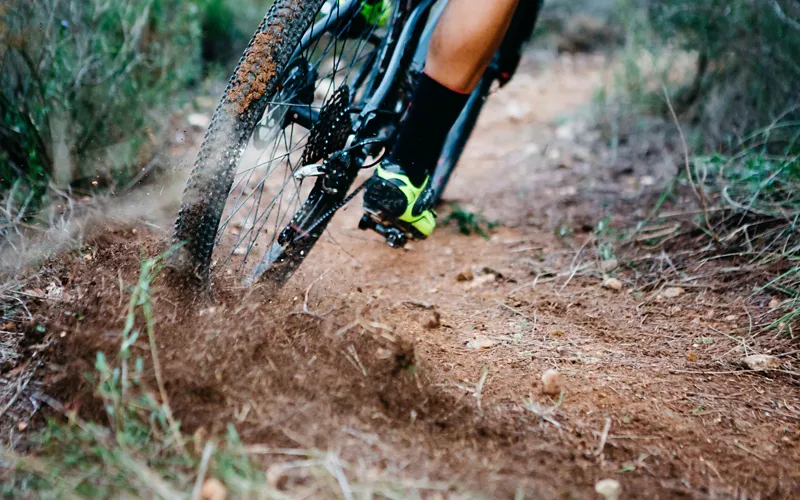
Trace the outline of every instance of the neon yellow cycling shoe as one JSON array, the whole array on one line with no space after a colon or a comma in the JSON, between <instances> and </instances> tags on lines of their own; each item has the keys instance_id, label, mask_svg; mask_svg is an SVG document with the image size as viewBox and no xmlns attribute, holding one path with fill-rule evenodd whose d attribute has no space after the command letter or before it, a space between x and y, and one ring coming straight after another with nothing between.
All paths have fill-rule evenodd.
<instances>
[{"instance_id":1,"label":"neon yellow cycling shoe","mask_svg":"<svg viewBox=\"0 0 800 500\"><path fill-rule=\"evenodd\" d=\"M423 239L432 234L436 226L436 215L432 208L434 200L429 176L420 187L416 187L398 165L384 161L377 169L370 180L364 195L364 209L382 220L388 220L411 233L415 238Z\"/></svg>"}]
</instances>

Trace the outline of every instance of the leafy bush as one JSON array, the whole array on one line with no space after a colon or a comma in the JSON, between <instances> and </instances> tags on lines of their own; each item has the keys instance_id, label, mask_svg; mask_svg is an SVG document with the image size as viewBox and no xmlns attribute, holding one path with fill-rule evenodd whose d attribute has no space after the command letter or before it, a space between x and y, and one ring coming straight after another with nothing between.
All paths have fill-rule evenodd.
<instances>
[{"instance_id":1,"label":"leafy bush","mask_svg":"<svg viewBox=\"0 0 800 500\"><path fill-rule=\"evenodd\" d=\"M650 34L654 45L674 49L695 55L694 74L686 68L667 67L667 71L678 72L683 78L682 86L672 98L678 113L684 114L703 131L706 145L738 145L754 130L780 119L793 120L800 118L800 95L797 91L797 83L800 79L800 64L797 57L800 52L800 3L790 0L643 0L645 17L631 16L633 29L638 30L635 40L640 46ZM775 133L772 141L787 141L785 134ZM638 0L625 0L622 4L642 6ZM662 99L661 111L666 114Z\"/></svg>"},{"instance_id":2,"label":"leafy bush","mask_svg":"<svg viewBox=\"0 0 800 500\"><path fill-rule=\"evenodd\" d=\"M199 64L199 12L196 3L179 0L109 0L104 2L76 0L9 0L1 6L0 43L0 193L17 185L16 195L26 200L32 193L35 200L42 196L51 178L60 184L120 181L131 175L130 167L149 152L143 147L153 135L158 122L156 115L168 102L170 96L196 77Z\"/></svg>"}]
</instances>

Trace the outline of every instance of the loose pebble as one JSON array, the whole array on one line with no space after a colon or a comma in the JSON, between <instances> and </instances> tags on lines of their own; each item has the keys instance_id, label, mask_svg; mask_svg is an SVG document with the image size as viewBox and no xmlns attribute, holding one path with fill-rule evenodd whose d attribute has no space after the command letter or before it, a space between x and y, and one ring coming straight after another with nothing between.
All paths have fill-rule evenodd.
<instances>
[{"instance_id":1,"label":"loose pebble","mask_svg":"<svg viewBox=\"0 0 800 500\"><path fill-rule=\"evenodd\" d=\"M613 291L618 291L622 290L623 286L622 282L615 278L607 278L602 284L601 286L606 289L615 290Z\"/></svg>"},{"instance_id":2,"label":"loose pebble","mask_svg":"<svg viewBox=\"0 0 800 500\"><path fill-rule=\"evenodd\" d=\"M767 355L750 355L741 360L743 365L750 370L761 371L773 369L777 369L780 367L781 363L780 359L776 357Z\"/></svg>"},{"instance_id":3,"label":"loose pebble","mask_svg":"<svg viewBox=\"0 0 800 500\"><path fill-rule=\"evenodd\" d=\"M595 487L595 491L599 494L606 500L619 500L622 488L619 482L613 479L604 479L596 483Z\"/></svg>"},{"instance_id":4,"label":"loose pebble","mask_svg":"<svg viewBox=\"0 0 800 500\"><path fill-rule=\"evenodd\" d=\"M227 496L227 489L221 481L215 478L209 478L204 483L201 491L200 498L204 500L226 500Z\"/></svg>"},{"instance_id":5,"label":"loose pebble","mask_svg":"<svg viewBox=\"0 0 800 500\"><path fill-rule=\"evenodd\" d=\"M670 299L679 297L685 293L684 289L680 287L671 287L663 290L663 291L660 295L665 298Z\"/></svg>"},{"instance_id":6,"label":"loose pebble","mask_svg":"<svg viewBox=\"0 0 800 500\"><path fill-rule=\"evenodd\" d=\"M497 345L497 342L488 338L475 336L474 338L466 343L466 347L470 349L481 350L488 349L493 347Z\"/></svg>"},{"instance_id":7,"label":"loose pebble","mask_svg":"<svg viewBox=\"0 0 800 500\"><path fill-rule=\"evenodd\" d=\"M459 273L456 278L458 282L463 282L472 281L474 278L474 274L472 270L470 268Z\"/></svg>"},{"instance_id":8,"label":"loose pebble","mask_svg":"<svg viewBox=\"0 0 800 500\"><path fill-rule=\"evenodd\" d=\"M563 390L563 384L561 375L556 369L550 369L545 371L541 378L542 384L542 391L545 395L554 396L559 396Z\"/></svg>"}]
</instances>

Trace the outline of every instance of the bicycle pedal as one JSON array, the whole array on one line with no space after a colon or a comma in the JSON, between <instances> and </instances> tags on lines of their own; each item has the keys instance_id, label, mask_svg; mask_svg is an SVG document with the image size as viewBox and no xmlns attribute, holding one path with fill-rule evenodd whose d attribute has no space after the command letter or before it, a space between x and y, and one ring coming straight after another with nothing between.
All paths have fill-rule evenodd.
<instances>
[{"instance_id":1,"label":"bicycle pedal","mask_svg":"<svg viewBox=\"0 0 800 500\"><path fill-rule=\"evenodd\" d=\"M404 248L408 241L413 238L408 235L403 229L373 215L366 213L362 217L359 223L358 228L363 231L370 230L374 231L384 237L388 245L393 248Z\"/></svg>"}]
</instances>

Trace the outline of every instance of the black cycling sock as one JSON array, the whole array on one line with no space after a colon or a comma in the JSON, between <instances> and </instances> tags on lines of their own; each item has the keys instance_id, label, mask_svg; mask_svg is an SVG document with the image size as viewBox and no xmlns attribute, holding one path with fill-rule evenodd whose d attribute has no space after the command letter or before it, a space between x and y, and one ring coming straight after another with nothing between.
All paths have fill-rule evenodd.
<instances>
[{"instance_id":1,"label":"black cycling sock","mask_svg":"<svg viewBox=\"0 0 800 500\"><path fill-rule=\"evenodd\" d=\"M442 85L427 75L423 73L401 124L397 141L388 160L401 167L413 184L419 187L433 170L439 158L447 136L462 110L470 95L454 91Z\"/></svg>"}]
</instances>

